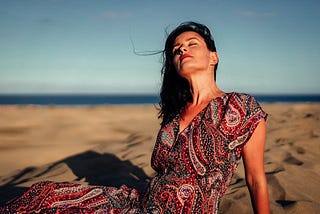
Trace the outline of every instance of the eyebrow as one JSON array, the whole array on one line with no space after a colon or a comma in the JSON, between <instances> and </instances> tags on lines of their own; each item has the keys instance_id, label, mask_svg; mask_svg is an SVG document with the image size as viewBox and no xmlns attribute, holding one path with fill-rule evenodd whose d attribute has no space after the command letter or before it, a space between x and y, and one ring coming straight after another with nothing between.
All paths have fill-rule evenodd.
<instances>
[{"instance_id":1,"label":"eyebrow","mask_svg":"<svg viewBox=\"0 0 320 214\"><path fill-rule=\"evenodd\" d=\"M185 41L189 41L195 39L199 41L201 41L196 37L191 37L189 38ZM173 45L173 49L174 48L181 45L180 43L177 43Z\"/></svg>"}]
</instances>

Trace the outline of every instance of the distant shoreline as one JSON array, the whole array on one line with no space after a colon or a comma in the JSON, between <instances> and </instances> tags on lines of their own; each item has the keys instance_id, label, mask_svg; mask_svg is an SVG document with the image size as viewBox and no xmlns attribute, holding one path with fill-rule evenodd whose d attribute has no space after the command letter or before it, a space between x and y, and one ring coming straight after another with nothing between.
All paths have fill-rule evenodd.
<instances>
[{"instance_id":1,"label":"distant shoreline","mask_svg":"<svg viewBox=\"0 0 320 214\"><path fill-rule=\"evenodd\" d=\"M80 106L103 105L145 105L147 104L156 105L159 103L160 99L158 95L127 95L123 94L119 95L101 94L0 94L0 105L63 105ZM320 102L320 95L312 94L297 94L299 95L289 94L285 95L285 94L274 95L270 94L261 95L257 94L258 95L253 94L257 101L264 103L276 103L280 102L289 103L300 103L298 102L316 103Z\"/></svg>"}]
</instances>

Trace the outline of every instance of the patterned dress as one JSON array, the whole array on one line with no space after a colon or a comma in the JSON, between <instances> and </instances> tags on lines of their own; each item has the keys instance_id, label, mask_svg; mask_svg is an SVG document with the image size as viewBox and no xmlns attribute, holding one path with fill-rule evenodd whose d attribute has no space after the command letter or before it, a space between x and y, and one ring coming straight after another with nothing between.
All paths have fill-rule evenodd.
<instances>
[{"instance_id":1,"label":"patterned dress","mask_svg":"<svg viewBox=\"0 0 320 214\"><path fill-rule=\"evenodd\" d=\"M150 182L144 194L140 197L138 191L124 185L119 188L98 186L89 186L77 184L48 182L42 182L35 184L20 197L0 209L0 213L36 213L40 212L45 213L217 213L220 200L224 194L236 169L242 154L243 147L250 138L261 119L266 119L267 115L251 95L237 93L228 93L221 97L215 98L203 109L198 113L184 130L179 130L179 115L160 129L153 152L151 162L153 169L158 173Z\"/></svg>"}]
</instances>

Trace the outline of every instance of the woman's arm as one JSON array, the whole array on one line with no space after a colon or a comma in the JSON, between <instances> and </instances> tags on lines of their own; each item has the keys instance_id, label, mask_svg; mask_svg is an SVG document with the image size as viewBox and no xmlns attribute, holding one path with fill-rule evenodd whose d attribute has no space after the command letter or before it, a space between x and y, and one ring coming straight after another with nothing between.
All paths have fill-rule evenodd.
<instances>
[{"instance_id":1,"label":"woman's arm","mask_svg":"<svg viewBox=\"0 0 320 214\"><path fill-rule=\"evenodd\" d=\"M268 190L264 168L264 148L266 136L266 122L262 119L259 123L251 137L244 147L243 152L243 158L247 185L250 193L252 205L253 207L254 213L260 214L265 213L270 213L270 207L269 203Z\"/></svg>"}]
</instances>

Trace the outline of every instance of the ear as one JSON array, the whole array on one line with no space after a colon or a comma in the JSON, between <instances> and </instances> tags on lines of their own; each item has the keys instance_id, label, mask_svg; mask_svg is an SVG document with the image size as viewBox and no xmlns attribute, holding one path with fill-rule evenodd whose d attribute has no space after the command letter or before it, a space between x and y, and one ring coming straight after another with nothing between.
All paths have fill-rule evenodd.
<instances>
[{"instance_id":1,"label":"ear","mask_svg":"<svg viewBox=\"0 0 320 214\"><path fill-rule=\"evenodd\" d=\"M219 58L217 52L210 52L210 65L213 66L217 64L219 60Z\"/></svg>"}]
</instances>

